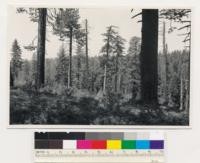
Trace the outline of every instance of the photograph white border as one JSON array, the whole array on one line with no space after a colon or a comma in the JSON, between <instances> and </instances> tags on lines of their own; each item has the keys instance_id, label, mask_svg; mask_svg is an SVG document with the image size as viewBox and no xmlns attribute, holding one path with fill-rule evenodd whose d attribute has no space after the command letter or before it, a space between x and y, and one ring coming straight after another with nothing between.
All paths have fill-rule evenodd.
<instances>
[{"instance_id":1,"label":"photograph white border","mask_svg":"<svg viewBox=\"0 0 200 163\"><path fill-rule=\"evenodd\" d=\"M165 8L165 9L169 8L178 9L183 8L187 8L192 10L191 19L192 24L191 35L191 47L193 47L194 39L195 41L194 28L195 22L192 20L194 20L195 12L195 6L190 4L191 5L180 3L180 5L177 5L177 3L173 4L173 3L167 5L157 2L157 4L153 4L152 2L149 6L149 4L145 2L140 2L140 4L136 3L135 4L136 0L129 1L125 2L121 0L112 0L108 1L104 0L101 2L94 0L88 0L84 1L78 0L74 3L75 2L71 0L62 1L62 3L56 3L51 1L51 3L46 3L49 1L47 0L41 2L37 0L34 3L29 0L24 2L23 1L16 3L16 1L12 2L9 2L7 6L7 13L8 11L9 6L20 7L46 7L50 8L52 7L81 8L131 8L130 5L135 7L136 8ZM95 129L99 130L103 130L110 129L114 130L125 129L129 130L138 129L160 129L158 130L165 129L163 130L172 129L191 129L193 124L192 119L193 115L192 114L194 106L193 101L194 88L193 87L193 69L192 65L193 61L193 48L191 48L190 57L190 90L189 113L189 126L171 125L116 125L58 125L36 125L27 124L21 125L14 125L10 124L10 109L9 105L10 99L9 73L9 66L8 66L6 70L7 74L6 79L7 77L7 83L6 88L8 88L8 91L6 95L8 100L7 111L8 109L7 116L7 128L10 129L79 129L82 131L86 130L84 129L91 130ZM9 49L7 43L8 42L6 39L6 48L7 46L6 54L10 53L9 52ZM8 65L9 65L9 55L7 55L7 65Z\"/></svg>"}]
</instances>

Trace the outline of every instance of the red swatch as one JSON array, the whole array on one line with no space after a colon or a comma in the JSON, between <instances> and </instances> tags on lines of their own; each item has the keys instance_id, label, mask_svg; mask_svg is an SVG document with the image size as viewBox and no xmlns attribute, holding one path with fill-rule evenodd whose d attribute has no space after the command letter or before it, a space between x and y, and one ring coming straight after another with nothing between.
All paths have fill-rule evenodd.
<instances>
[{"instance_id":1,"label":"red swatch","mask_svg":"<svg viewBox=\"0 0 200 163\"><path fill-rule=\"evenodd\" d=\"M106 149L106 145L107 147L106 143L107 144L106 141L107 140L92 140L92 149Z\"/></svg>"}]
</instances>

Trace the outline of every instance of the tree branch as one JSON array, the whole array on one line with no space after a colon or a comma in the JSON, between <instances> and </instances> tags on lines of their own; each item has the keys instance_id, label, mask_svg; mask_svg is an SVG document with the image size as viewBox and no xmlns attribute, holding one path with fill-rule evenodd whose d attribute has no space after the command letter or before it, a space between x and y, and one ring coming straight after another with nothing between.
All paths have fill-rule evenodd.
<instances>
[{"instance_id":1,"label":"tree branch","mask_svg":"<svg viewBox=\"0 0 200 163\"><path fill-rule=\"evenodd\" d=\"M132 19L140 15L142 15L142 12L139 13L131 17Z\"/></svg>"},{"instance_id":2,"label":"tree branch","mask_svg":"<svg viewBox=\"0 0 200 163\"><path fill-rule=\"evenodd\" d=\"M179 28L178 30L181 30L185 28L188 28L192 25L188 24L190 25L186 25L184 26Z\"/></svg>"}]
</instances>

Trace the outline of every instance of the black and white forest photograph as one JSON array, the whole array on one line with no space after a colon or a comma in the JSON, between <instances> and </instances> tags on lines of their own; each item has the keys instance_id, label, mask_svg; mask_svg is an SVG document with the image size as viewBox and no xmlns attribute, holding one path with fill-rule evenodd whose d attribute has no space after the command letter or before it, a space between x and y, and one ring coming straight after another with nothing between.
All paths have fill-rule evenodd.
<instances>
[{"instance_id":1,"label":"black and white forest photograph","mask_svg":"<svg viewBox=\"0 0 200 163\"><path fill-rule=\"evenodd\" d=\"M190 62L191 40L191 9L137 8L133 7L127 8L35 8L8 6L8 28L7 48L9 63L9 89L10 94L9 103L9 125L89 125L158 126L190 126Z\"/></svg>"}]
</instances>

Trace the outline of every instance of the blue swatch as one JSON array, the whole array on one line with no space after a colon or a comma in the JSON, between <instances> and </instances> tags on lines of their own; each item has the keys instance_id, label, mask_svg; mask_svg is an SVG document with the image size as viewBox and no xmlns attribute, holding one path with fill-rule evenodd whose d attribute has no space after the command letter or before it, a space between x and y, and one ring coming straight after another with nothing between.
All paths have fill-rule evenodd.
<instances>
[{"instance_id":1,"label":"blue swatch","mask_svg":"<svg viewBox=\"0 0 200 163\"><path fill-rule=\"evenodd\" d=\"M148 140L136 140L136 149L150 149L150 141Z\"/></svg>"}]
</instances>

